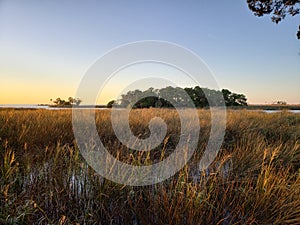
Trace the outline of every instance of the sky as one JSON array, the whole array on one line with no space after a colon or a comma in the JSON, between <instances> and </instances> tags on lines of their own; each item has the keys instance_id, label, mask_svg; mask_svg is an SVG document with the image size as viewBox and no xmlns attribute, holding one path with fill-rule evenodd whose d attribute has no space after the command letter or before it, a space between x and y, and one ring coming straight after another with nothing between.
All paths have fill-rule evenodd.
<instances>
[{"instance_id":1,"label":"sky","mask_svg":"<svg viewBox=\"0 0 300 225\"><path fill-rule=\"evenodd\" d=\"M131 0L125 1L79 1L74 0L64 1L55 0L45 1L0 0L0 104L30 104L49 103L50 98L54 99L58 97L66 99L70 96L74 96L82 78L90 67L102 56L112 49L127 43L145 40L160 40L175 43L196 53L208 66L213 73L220 89L225 88L237 93L244 93L248 99L248 103L269 103L280 100L289 103L300 103L300 40L296 40L296 34L300 21L300 16L288 17L280 24L272 23L270 17L257 18L247 7L246 0L236 1L232 0L224 1L209 0L191 1L168 0L138 1ZM180 86L191 86L195 84L187 79L175 69L160 65L134 65L119 72L107 82L99 96L99 103L105 103L114 98L131 83L148 76L163 76L173 81Z\"/></svg>"}]
</instances>

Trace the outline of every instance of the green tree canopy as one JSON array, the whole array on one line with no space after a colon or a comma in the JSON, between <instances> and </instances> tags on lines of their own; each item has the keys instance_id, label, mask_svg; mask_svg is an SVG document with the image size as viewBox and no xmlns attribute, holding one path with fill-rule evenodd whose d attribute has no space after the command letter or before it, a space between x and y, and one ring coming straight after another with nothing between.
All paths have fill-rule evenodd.
<instances>
[{"instance_id":1,"label":"green tree canopy","mask_svg":"<svg viewBox=\"0 0 300 225\"><path fill-rule=\"evenodd\" d=\"M144 91L137 90L129 91L125 94L121 95L121 99L116 101L112 100L107 105L107 107L112 107L113 105L121 107L144 108L156 107L157 108L171 108L175 106L184 107L190 106L191 101L196 107L201 108L219 105L220 98L218 97L223 95L225 102L226 106L247 106L247 99L244 94L240 94L234 93L226 89L221 90L223 91L218 91L206 88L200 88L199 86L193 87L182 88L178 87L173 87L169 86L164 88L158 89L150 88ZM210 105L207 98L208 96L211 100Z\"/></svg>"}]
</instances>

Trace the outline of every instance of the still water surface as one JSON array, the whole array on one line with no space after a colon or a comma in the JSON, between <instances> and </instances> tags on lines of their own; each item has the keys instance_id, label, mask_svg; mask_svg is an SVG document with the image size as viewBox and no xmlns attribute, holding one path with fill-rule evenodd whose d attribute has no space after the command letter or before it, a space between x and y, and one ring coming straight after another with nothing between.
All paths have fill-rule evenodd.
<instances>
[{"instance_id":1,"label":"still water surface","mask_svg":"<svg viewBox=\"0 0 300 225\"><path fill-rule=\"evenodd\" d=\"M62 108L50 107L41 105L25 104L0 104L0 108L15 108L19 109L23 108L32 109L42 109L53 110L68 109L72 109L70 108ZM267 113L277 113L282 111L280 110L256 110L259 111L263 111ZM300 110L287 110L290 112L296 113L300 113ZM107 109L105 108L96 108L99 109Z\"/></svg>"}]
</instances>

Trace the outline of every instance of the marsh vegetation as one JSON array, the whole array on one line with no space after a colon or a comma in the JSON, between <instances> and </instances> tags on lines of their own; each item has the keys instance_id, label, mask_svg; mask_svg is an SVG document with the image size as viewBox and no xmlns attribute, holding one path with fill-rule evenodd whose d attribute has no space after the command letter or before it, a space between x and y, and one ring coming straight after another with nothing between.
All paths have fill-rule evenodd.
<instances>
[{"instance_id":1,"label":"marsh vegetation","mask_svg":"<svg viewBox=\"0 0 300 225\"><path fill-rule=\"evenodd\" d=\"M212 165L206 171L198 172L197 166L207 143L210 131L210 114L208 110L198 110L201 128L199 145L188 164L174 176L160 183L151 186L137 187L126 186L114 183L98 175L83 159L76 145L72 130L72 110L51 111L39 109L35 110L26 110L0 109L0 224L205 224L300 224L300 114L285 112L270 114L261 112L242 110L228 111L225 139L217 157ZM136 109L130 119L130 125L134 135L147 137L149 131L147 127L149 120L155 116L160 116L167 122L168 130L164 143L150 152L134 151L123 146L116 138L110 122L110 110L97 111L96 120L99 136L110 153L122 161L134 165L152 164L167 157L177 145L180 132L180 122L175 109Z\"/></svg>"}]
</instances>

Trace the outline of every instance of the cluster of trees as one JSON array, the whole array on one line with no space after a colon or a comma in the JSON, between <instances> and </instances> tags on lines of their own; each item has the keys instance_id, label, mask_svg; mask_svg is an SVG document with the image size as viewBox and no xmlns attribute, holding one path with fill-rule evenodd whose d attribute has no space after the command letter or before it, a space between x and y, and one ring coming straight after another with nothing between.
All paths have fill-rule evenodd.
<instances>
[{"instance_id":1,"label":"cluster of trees","mask_svg":"<svg viewBox=\"0 0 300 225\"><path fill-rule=\"evenodd\" d=\"M62 99L58 97L59 98L57 98L53 101L51 98L50 101L52 102L57 106L72 106L74 105L79 106L82 101L81 99L77 98L69 97L67 101Z\"/></svg>"},{"instance_id":2,"label":"cluster of trees","mask_svg":"<svg viewBox=\"0 0 300 225\"><path fill-rule=\"evenodd\" d=\"M223 94L226 106L247 106L247 99L245 95L244 94L240 94L234 93L230 91L227 89L222 89L222 94Z\"/></svg>"},{"instance_id":3,"label":"cluster of trees","mask_svg":"<svg viewBox=\"0 0 300 225\"><path fill-rule=\"evenodd\" d=\"M113 100L108 103L106 107L112 107L113 105L121 107L144 108L148 108L152 107L159 108L171 108L175 106L184 107L190 107L192 102L197 108L202 108L210 106L216 106L220 105L220 102L225 100L226 106L247 106L247 98L244 96L246 95L234 93L226 89L219 91L206 88L200 88L199 86L193 87L182 88L178 87L173 87L169 86L161 89L150 88L144 91L139 90L129 91L125 94L121 95L121 99L117 100ZM207 96L211 100L208 102Z\"/></svg>"},{"instance_id":4,"label":"cluster of trees","mask_svg":"<svg viewBox=\"0 0 300 225\"><path fill-rule=\"evenodd\" d=\"M273 102L273 104L282 105L287 105L287 102L283 101L275 101L277 102Z\"/></svg>"}]
</instances>

